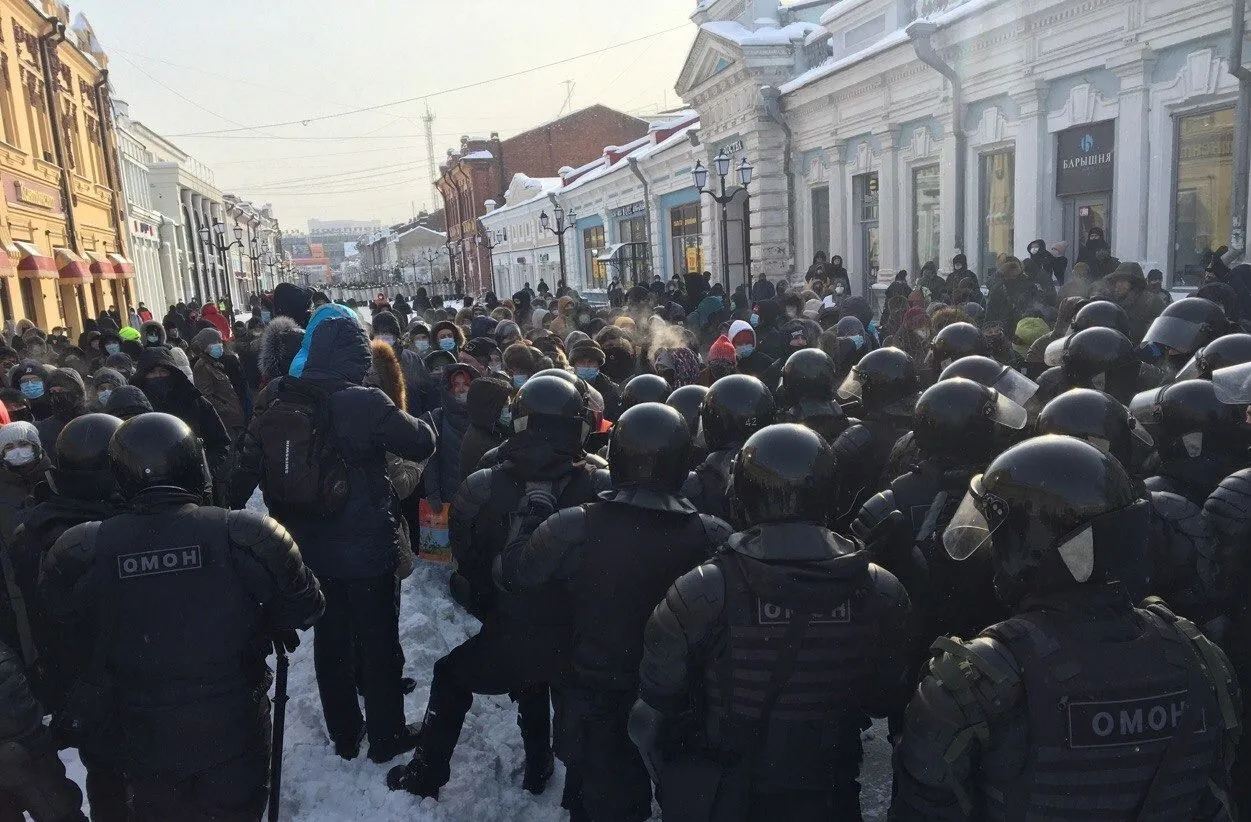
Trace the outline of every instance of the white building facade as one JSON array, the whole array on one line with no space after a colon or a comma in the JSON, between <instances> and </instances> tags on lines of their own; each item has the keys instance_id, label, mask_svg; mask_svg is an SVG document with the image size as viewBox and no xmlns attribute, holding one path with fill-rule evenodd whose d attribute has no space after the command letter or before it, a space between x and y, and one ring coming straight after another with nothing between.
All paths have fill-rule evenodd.
<instances>
[{"instance_id":1,"label":"white building facade","mask_svg":"<svg viewBox=\"0 0 1251 822\"><path fill-rule=\"evenodd\" d=\"M135 268L137 299L149 307L154 315L163 313L171 302L166 292L161 270L161 257L162 253L161 228L165 220L164 216L153 208L148 168L153 159L151 154L139 139L132 135L119 117L116 130L122 185L126 206L126 222L129 233L129 244L131 260Z\"/></svg>"},{"instance_id":2,"label":"white building facade","mask_svg":"<svg viewBox=\"0 0 1251 822\"><path fill-rule=\"evenodd\" d=\"M1230 73L1230 3L1207 0L881 0L804 5L803 13L819 13L819 28L786 19L787 10L740 0L705 0L692 18L701 26L677 89L699 114L710 153L728 144L757 166L748 216L753 272L800 278L816 250L843 255L858 294L933 259L945 271L956 253L966 253L970 268L983 276L1003 253L1023 256L1028 242L1040 238L1075 260L1091 227L1103 228L1115 256L1164 271L1166 284L1178 289L1199 285L1210 252L1240 236L1231 205L1237 80ZM714 232L708 232L708 245L720 246Z\"/></svg>"}]
</instances>

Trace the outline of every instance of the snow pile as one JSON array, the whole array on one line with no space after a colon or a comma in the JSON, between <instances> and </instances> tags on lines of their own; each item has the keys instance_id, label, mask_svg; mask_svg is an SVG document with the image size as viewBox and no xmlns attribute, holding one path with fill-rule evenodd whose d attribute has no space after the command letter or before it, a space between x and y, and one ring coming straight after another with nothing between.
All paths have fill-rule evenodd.
<instances>
[{"instance_id":1,"label":"snow pile","mask_svg":"<svg viewBox=\"0 0 1251 822\"><path fill-rule=\"evenodd\" d=\"M524 756L514 705L507 696L476 696L452 761L452 777L441 793L441 801L421 800L405 792L388 792L384 780L389 767L409 761L406 754L383 766L372 763L365 754L348 763L335 755L324 727L312 659L312 631L302 633L302 645L291 657L284 752L281 819L302 822L340 822L358 819L385 822L557 822L569 817L560 807L564 771L560 762L545 794L535 797L521 789ZM401 644L406 655L405 674L418 680L418 689L405 700L408 722L420 722L427 701L434 662L478 630L478 622L449 598L449 568L421 562L403 586L400 631ZM862 799L865 821L884 819L890 791L890 765L884 722L877 722L866 736ZM74 750L62 751L71 779L84 786L85 774ZM263 510L258 491L248 507Z\"/></svg>"}]
</instances>

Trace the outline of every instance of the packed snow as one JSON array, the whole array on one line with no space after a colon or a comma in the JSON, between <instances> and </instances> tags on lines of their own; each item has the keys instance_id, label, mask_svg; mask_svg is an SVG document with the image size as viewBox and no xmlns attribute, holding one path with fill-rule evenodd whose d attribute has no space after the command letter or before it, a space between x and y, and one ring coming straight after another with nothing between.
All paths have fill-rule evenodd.
<instances>
[{"instance_id":1,"label":"packed snow","mask_svg":"<svg viewBox=\"0 0 1251 822\"><path fill-rule=\"evenodd\" d=\"M303 644L291 657L282 784L281 819L303 822L337 822L355 819L386 822L559 822L569 817L560 807L564 768L559 764L545 794L536 797L522 790L523 752L514 706L507 696L476 696L452 762L452 780L442 789L440 801L421 800L405 792L389 792L384 781L388 768L408 761L407 753L385 765L373 764L364 753L351 763L336 757L324 727L312 660L312 631L302 634ZM451 600L448 591L449 567L419 562L412 576L404 582L399 634L406 657L405 675L415 678L419 687L405 699L408 722L419 722L425 709L434 662L477 631L479 623ZM885 722L878 722L865 736L865 764L862 771L864 818L868 821L884 819L891 786ZM86 775L74 750L62 751L70 776L82 787ZM263 510L259 492L248 506Z\"/></svg>"}]
</instances>

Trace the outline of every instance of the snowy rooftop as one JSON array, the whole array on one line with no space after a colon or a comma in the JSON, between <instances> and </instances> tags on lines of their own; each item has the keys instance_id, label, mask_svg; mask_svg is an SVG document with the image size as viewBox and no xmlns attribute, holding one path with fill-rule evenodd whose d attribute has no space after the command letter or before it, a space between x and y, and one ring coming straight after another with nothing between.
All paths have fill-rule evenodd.
<instances>
[{"instance_id":1,"label":"snowy rooftop","mask_svg":"<svg viewBox=\"0 0 1251 822\"><path fill-rule=\"evenodd\" d=\"M712 21L702 24L700 29L741 46L771 46L786 45L793 41L803 41L812 31L822 28L814 24L798 22L780 28L772 25L765 25L753 30L736 21Z\"/></svg>"},{"instance_id":2,"label":"snowy rooftop","mask_svg":"<svg viewBox=\"0 0 1251 822\"><path fill-rule=\"evenodd\" d=\"M462 160L490 160L495 158L492 152L484 150L478 150L466 154L461 157Z\"/></svg>"},{"instance_id":3,"label":"snowy rooftop","mask_svg":"<svg viewBox=\"0 0 1251 822\"><path fill-rule=\"evenodd\" d=\"M532 178L518 173L514 178L514 186L518 177L523 177L522 187L531 195L526 198L507 203L483 215L483 217L494 217L533 203L551 193L559 191L564 183L560 177L550 178Z\"/></svg>"}]
</instances>

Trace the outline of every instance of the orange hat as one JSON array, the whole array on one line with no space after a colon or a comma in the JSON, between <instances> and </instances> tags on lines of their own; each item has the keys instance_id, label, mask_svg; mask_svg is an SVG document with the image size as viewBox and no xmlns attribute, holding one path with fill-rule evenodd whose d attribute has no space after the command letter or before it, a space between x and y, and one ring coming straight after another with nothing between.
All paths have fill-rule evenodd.
<instances>
[{"instance_id":1,"label":"orange hat","mask_svg":"<svg viewBox=\"0 0 1251 822\"><path fill-rule=\"evenodd\" d=\"M616 326L623 329L634 329L636 326L634 320L627 316L622 316L615 319L613 323Z\"/></svg>"},{"instance_id":2,"label":"orange hat","mask_svg":"<svg viewBox=\"0 0 1251 822\"><path fill-rule=\"evenodd\" d=\"M713 343L709 350L707 361L722 360L732 362L736 362L736 350L734 346L724 334Z\"/></svg>"}]
</instances>

